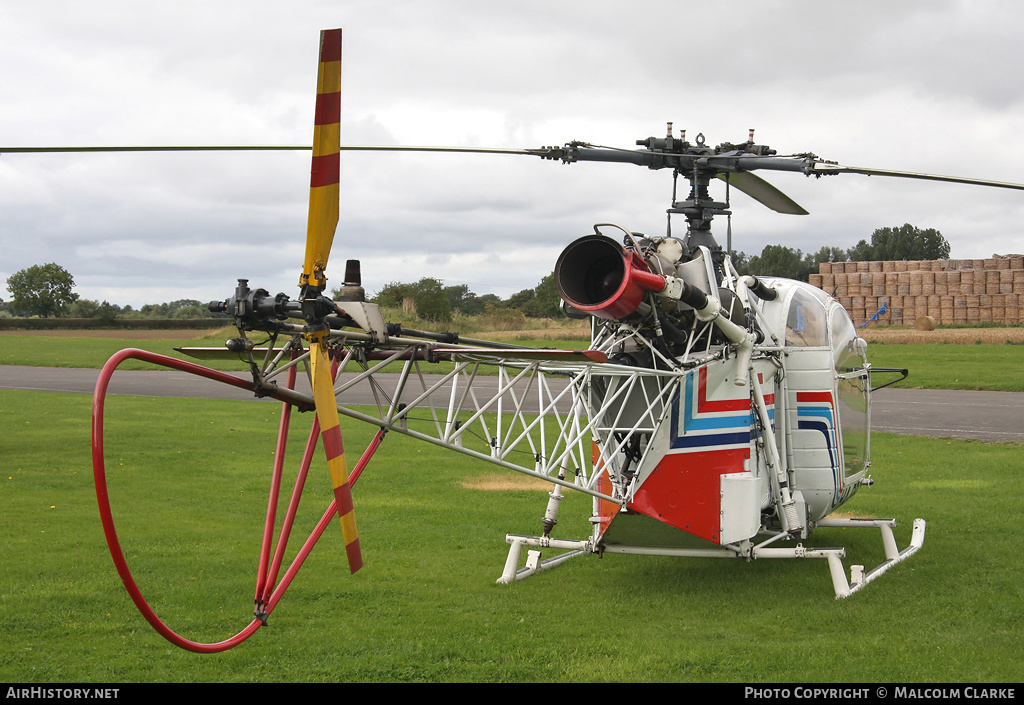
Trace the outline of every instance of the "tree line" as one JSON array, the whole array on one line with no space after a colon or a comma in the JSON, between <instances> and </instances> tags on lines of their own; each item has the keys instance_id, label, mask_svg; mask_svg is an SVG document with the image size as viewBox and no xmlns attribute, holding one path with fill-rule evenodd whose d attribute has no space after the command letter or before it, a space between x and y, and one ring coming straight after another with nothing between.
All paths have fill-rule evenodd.
<instances>
[{"instance_id":1,"label":"tree line","mask_svg":"<svg viewBox=\"0 0 1024 705\"><path fill-rule=\"evenodd\" d=\"M7 287L12 296L11 302L0 301L0 317L57 317L90 318L102 321L117 318L226 318L227 314L210 312L206 303L191 299L182 299L166 303L144 305L137 310L132 307L84 299L74 292L74 278L68 271L53 262L24 269L7 278ZM920 229L907 224L894 228L878 228L869 241L863 239L850 249L826 246L814 253L805 254L800 250L781 245L768 245L755 257L738 251L733 253L733 262L740 274L768 275L807 281L823 262L948 259L950 252L949 243L936 229ZM414 283L392 282L382 288L371 300L382 306L401 309L422 319L444 323L451 321L454 315L515 315L530 318L553 318L563 315L552 272L535 286L518 292L503 300L495 294L476 295L465 285L445 285L440 279L425 277Z\"/></svg>"},{"instance_id":2,"label":"tree line","mask_svg":"<svg viewBox=\"0 0 1024 705\"><path fill-rule=\"evenodd\" d=\"M515 312L527 318L553 318L561 315L561 299L556 291L553 273L544 277L535 287L523 290L503 299L493 294L478 295L472 292L466 284L446 286L438 279L427 277L413 283L392 282L385 286L372 300L383 307L400 308L405 312L423 319L445 323L451 321L455 314L470 316L489 315L500 315L504 312Z\"/></svg>"},{"instance_id":3,"label":"tree line","mask_svg":"<svg viewBox=\"0 0 1024 705\"><path fill-rule=\"evenodd\" d=\"M807 282L810 274L818 273L820 264L827 262L868 261L931 260L948 259L950 255L950 245L938 230L932 229L921 229L909 224L892 228L888 227L875 229L870 242L863 239L850 249L826 246L814 253L805 254L800 250L778 245L767 245L759 256L749 257L741 252L733 252L733 262L740 274L768 275L794 279Z\"/></svg>"}]
</instances>

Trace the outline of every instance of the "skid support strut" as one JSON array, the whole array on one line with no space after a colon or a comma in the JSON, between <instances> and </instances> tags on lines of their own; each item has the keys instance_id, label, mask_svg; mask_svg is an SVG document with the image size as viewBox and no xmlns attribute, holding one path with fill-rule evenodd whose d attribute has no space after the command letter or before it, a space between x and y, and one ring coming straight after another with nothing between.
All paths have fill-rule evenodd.
<instances>
[{"instance_id":1,"label":"skid support strut","mask_svg":"<svg viewBox=\"0 0 1024 705\"><path fill-rule=\"evenodd\" d=\"M847 579L839 556L828 556L829 566L837 599L847 597L886 572L889 568L916 553L923 546L926 524L924 519L919 518L914 521L911 543L905 550L899 552L892 530L896 523L894 519L825 518L817 523L817 527L875 527L881 530L886 560L865 574L863 565L852 565L850 579Z\"/></svg>"},{"instance_id":2,"label":"skid support strut","mask_svg":"<svg viewBox=\"0 0 1024 705\"><path fill-rule=\"evenodd\" d=\"M496 582L500 584L507 584L530 576L561 564L572 558L592 552L592 542L588 540L567 540L515 535L506 535L506 541L511 545L502 575ZM541 561L541 550L529 550L525 567L518 570L523 546L534 546L540 548L552 548L558 550L568 550L569 552Z\"/></svg>"}]
</instances>

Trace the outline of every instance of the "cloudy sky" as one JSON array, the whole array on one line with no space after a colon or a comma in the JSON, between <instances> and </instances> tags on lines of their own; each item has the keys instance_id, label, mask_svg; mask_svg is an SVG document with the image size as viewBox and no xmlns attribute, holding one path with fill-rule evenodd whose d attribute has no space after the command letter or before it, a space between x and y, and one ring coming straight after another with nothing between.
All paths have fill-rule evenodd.
<instances>
[{"instance_id":1,"label":"cloudy sky","mask_svg":"<svg viewBox=\"0 0 1024 705\"><path fill-rule=\"evenodd\" d=\"M573 0L236 1L6 0L0 5L0 146L311 144L319 29L343 27L342 138L345 144L535 147L579 140L628 148L649 135L663 136L667 120L712 144L745 141L749 128L781 154L810 151L843 164L1024 182L1024 3L1014 0L795 1ZM3 154L0 158L0 284L23 267L54 261L73 273L80 297L136 306L184 298L224 299L242 277L253 286L295 295L305 236L308 152L192 154ZM662 235L671 193L671 174L629 165L582 163L567 165L521 156L345 153L342 160L341 218L328 273L332 287L340 283L344 259L361 259L366 289L430 276L503 297L534 285L552 269L561 248L599 222L617 222L635 231ZM814 252L824 244L848 248L877 228L907 223L941 230L959 259L1024 252L1024 192L856 175L811 179L795 174L759 172L811 212L806 216L779 215L739 195L733 201L733 246L752 255L771 243Z\"/></svg>"}]
</instances>

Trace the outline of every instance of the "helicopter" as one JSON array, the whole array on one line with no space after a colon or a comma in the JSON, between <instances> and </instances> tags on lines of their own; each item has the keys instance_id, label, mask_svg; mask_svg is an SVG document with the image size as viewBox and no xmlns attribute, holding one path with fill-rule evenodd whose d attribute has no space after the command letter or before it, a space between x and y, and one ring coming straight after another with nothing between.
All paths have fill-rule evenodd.
<instances>
[{"instance_id":1,"label":"helicopter","mask_svg":"<svg viewBox=\"0 0 1024 705\"><path fill-rule=\"evenodd\" d=\"M182 648L206 654L232 648L263 627L319 538L333 522L341 525L350 571L363 567L352 488L389 433L403 434L551 484L538 535L505 535L509 550L497 582L508 585L585 555L625 554L742 559L825 559L836 598L847 598L923 547L926 521L915 518L909 547L897 547L893 518L853 518L836 514L862 487L871 485L870 429L873 376L901 371L873 368L851 318L838 301L811 284L781 278L741 275L711 230L715 217L729 214L732 188L783 214L806 214L801 206L753 172L767 169L820 177L849 174L925 179L1018 189L1024 185L838 165L809 153L783 155L753 140L710 146L702 134L689 143L683 133L642 139L628 149L579 142L529 149L495 149L342 145L340 135L341 30L325 30L321 36L306 247L295 298L238 282L230 295L208 306L230 316L238 334L220 347L179 349L195 359L238 359L250 375L246 379L153 352L130 349L115 354L101 370L94 393L92 455L100 514L114 564L136 606L159 633ZM387 323L378 305L366 299L359 261L348 260L337 296L327 297L327 269L339 216L339 160L347 150L448 151L531 156L568 164L589 161L629 164L672 173L673 193L665 235L645 235L608 222L568 244L555 262L554 280L566 314L592 323L587 350L536 349ZM127 359L138 359L240 388L283 403L277 450L283 450L294 410L315 412L297 482L275 545L273 533L285 453L276 452L251 623L234 637L214 644L195 643L173 632L145 602L121 549L109 503L104 454L104 404L110 379ZM321 443L334 489L334 499L288 568L283 557L302 484ZM886 559L875 568L844 567L845 549L804 545L821 526L879 530ZM593 505L588 527L573 538L559 537L559 509L567 491L588 495ZM369 423L378 433L351 469L340 431L340 416ZM370 385L374 401L369 409L348 400L357 385ZM685 234L672 234L673 215L686 220ZM726 197L716 201L710 187L724 182ZM440 374L430 372L438 360L453 363ZM298 375L308 378L311 394L297 388ZM681 179L690 187L684 196L676 189Z\"/></svg>"}]
</instances>

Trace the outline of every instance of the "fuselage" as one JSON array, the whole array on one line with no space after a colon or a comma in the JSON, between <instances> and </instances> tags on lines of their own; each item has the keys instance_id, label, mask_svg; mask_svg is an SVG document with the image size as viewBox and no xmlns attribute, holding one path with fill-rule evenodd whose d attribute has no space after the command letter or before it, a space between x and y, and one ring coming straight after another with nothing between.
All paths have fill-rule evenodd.
<instances>
[{"instance_id":1,"label":"fuselage","mask_svg":"<svg viewBox=\"0 0 1024 705\"><path fill-rule=\"evenodd\" d=\"M603 540L616 541L615 523L647 525L661 543L730 545L750 540L761 531L780 526L783 494L788 489L803 531L847 501L865 478L869 464L869 385L863 343L844 308L824 292L803 282L765 278L762 282L777 293L773 300L763 300L746 291L740 293L757 313L757 325L764 334L749 360L731 353L728 343L687 351L674 375L653 377L633 390L619 413L597 432L596 447L601 447L602 434L633 434L643 439L627 458L601 458L608 471L609 487L628 500L624 510L606 502L601 509ZM630 515L648 517L684 533L688 538L660 530L653 531L645 520L618 520ZM649 434L638 421L644 409L656 409ZM611 393L612 384L598 392ZM748 375L740 367L749 363Z\"/></svg>"}]
</instances>

